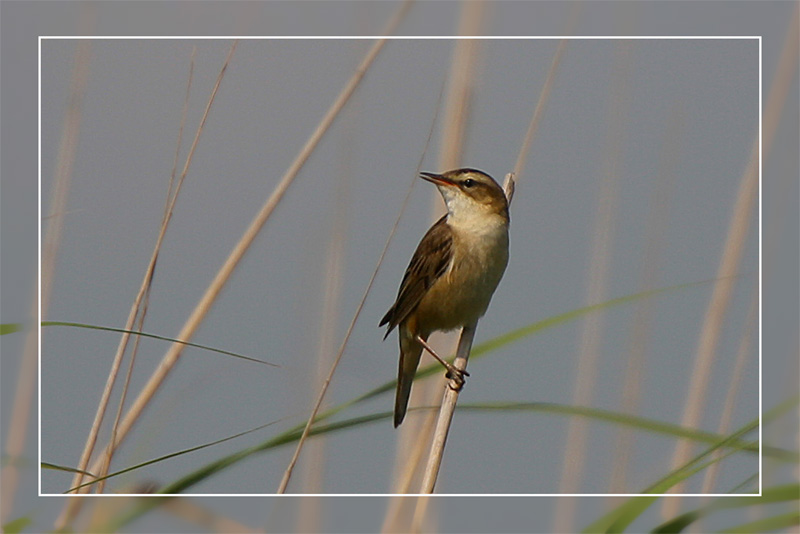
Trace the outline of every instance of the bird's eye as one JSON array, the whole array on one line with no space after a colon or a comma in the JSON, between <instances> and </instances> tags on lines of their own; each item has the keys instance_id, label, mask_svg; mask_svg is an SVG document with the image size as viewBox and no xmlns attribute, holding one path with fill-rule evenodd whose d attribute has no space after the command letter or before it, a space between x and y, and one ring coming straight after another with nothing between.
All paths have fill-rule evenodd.
<instances>
[{"instance_id":1,"label":"bird's eye","mask_svg":"<svg viewBox=\"0 0 800 534\"><path fill-rule=\"evenodd\" d=\"M463 184L465 187L470 188L475 185L475 181L471 178L464 181Z\"/></svg>"}]
</instances>

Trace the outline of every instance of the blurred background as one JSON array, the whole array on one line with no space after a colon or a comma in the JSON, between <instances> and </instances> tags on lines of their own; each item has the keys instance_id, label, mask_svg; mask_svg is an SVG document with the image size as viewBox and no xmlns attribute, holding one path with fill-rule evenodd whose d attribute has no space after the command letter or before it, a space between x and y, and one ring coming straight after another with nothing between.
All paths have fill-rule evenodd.
<instances>
[{"instance_id":1,"label":"blurred background","mask_svg":"<svg viewBox=\"0 0 800 534\"><path fill-rule=\"evenodd\" d=\"M395 36L513 35L531 38L473 40L465 68L456 63L465 41L453 39L389 39L220 293L191 341L281 365L271 367L189 347L112 459L112 471L273 423L260 431L109 479L106 493L139 493L145 483L160 490L223 457L259 445L306 420L412 184L408 204L333 378L324 406L338 406L387 384L397 373L396 337L385 340L377 323L392 302L413 249L442 206L436 190L415 177L417 169L442 172L446 163L480 168L499 180L513 169L545 83L551 87L511 208L511 261L477 334L477 344L593 304L664 287L668 290L556 323L472 360L467 383L456 414L436 492L492 496L434 500L419 528L432 531L578 531L622 501L608 497L556 498L541 495L639 493L676 467L676 436L534 408L487 411L499 403L546 403L550 406L584 406L727 435L789 401L779 427L763 427L764 444L797 451L796 397L798 372L797 61L780 54L798 36L796 3L415 3L400 16L401 3L272 3L3 4L2 323L27 327L2 336L2 402L4 522L29 519L23 530L34 532L64 525L66 499L36 496L69 489L73 473L37 468L38 461L76 467L120 339L117 333L48 325L41 330L40 388L21 356L28 353L37 257L37 161L40 165L42 251L56 251L52 271L42 265L44 320L123 328L157 239L192 65L192 78L178 168L182 166L233 40L229 38L146 38L142 36L273 36L241 39L232 54L191 161L157 264L143 331L174 338L242 234L373 45L375 39L281 39L276 36L375 36L396 16ZM90 500L67 525L80 532L117 520L124 532L408 530L414 506L409 500L391 516L398 499L361 497L273 499L195 497L144 513L128 500ZM386 417L330 434L302 454L289 493L381 495L397 491L396 461L420 440L424 411L412 412L400 431L390 426L391 390L336 414L337 422L387 413ZM196 495L262 495L274 493L294 449L293 443L244 458L183 490ZM758 493L760 471L765 487L797 479L796 466L740 452L723 461L713 482L703 473L688 480L682 494ZM128 407L170 346L164 340L142 339L132 373ZM668 499L639 516L633 531L647 530L703 501ZM759 94L774 113L764 113L763 181L746 196L759 127ZM709 517L704 527L718 529L752 519L742 508ZM106 445L121 389L117 385L97 446ZM37 160L36 73L40 78L41 157ZM550 71L563 31L578 38L565 41L557 68ZM460 109L450 107L459 86L469 95ZM758 319L759 268L763 274L761 328ZM129 36L76 41L70 35ZM725 288L713 281L728 271ZM418 395L413 406L433 403Z\"/></svg>"}]
</instances>

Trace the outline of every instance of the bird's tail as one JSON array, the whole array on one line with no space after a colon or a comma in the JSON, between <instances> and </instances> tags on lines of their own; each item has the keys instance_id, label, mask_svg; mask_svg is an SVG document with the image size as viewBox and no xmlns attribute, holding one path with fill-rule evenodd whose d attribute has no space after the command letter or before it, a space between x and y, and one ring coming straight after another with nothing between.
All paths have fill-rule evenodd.
<instances>
[{"instance_id":1,"label":"bird's tail","mask_svg":"<svg viewBox=\"0 0 800 534\"><path fill-rule=\"evenodd\" d=\"M422 350L422 346L414 340L408 339L404 340L401 336L398 376L394 414L394 428L398 427L402 422L406 413L411 391L412 385L420 359Z\"/></svg>"}]
</instances>

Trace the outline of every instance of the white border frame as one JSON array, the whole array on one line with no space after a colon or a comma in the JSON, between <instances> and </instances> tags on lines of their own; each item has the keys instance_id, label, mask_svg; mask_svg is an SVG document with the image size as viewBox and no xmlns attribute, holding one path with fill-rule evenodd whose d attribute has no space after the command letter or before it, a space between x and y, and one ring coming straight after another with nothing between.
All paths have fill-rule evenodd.
<instances>
[{"instance_id":1,"label":"white border frame","mask_svg":"<svg viewBox=\"0 0 800 534\"><path fill-rule=\"evenodd\" d=\"M763 489L763 387L762 341L762 246L763 242L762 215L762 169L763 55L763 36L537 36L347 36L343 35L331 36L123 36L115 35L83 36L61 35L45 36L39 35L38 40L38 201L38 260L37 264L38 312L37 316L38 342L38 481L37 488L39 497L72 497L76 498L97 497L153 497L162 498L168 495L187 497L417 497L425 496L436 497L761 497ZM697 493L663 494L617 493L570 494L548 493L514 493L480 494L471 493L427 494L412 493L406 494L381 493L375 494L346 493L246 494L227 493L219 494L190 493L170 494L84 494L42 493L41 458L41 250L42 243L41 132L41 45L43 40L187 40L376 40L385 38L391 40L459 40L466 39L489 40L723 40L758 40L758 76L759 80L758 113L758 141L759 145L758 178L758 282L759 294L758 329L759 422L758 493L737 494Z\"/></svg>"}]
</instances>

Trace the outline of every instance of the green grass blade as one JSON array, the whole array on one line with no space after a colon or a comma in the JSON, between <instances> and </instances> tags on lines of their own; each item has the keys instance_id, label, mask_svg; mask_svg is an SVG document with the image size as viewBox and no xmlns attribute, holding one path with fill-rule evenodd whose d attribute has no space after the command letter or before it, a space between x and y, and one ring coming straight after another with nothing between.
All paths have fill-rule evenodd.
<instances>
[{"instance_id":1,"label":"green grass blade","mask_svg":"<svg viewBox=\"0 0 800 534\"><path fill-rule=\"evenodd\" d=\"M149 333L127 330L119 328L108 327L81 323L50 321L42 321L41 326L53 326L72 327L113 332L118 333L125 333L175 343L179 343L184 345L209 351L273 367L280 367L280 365L266 361L228 351L194 343Z\"/></svg>"},{"instance_id":2,"label":"green grass blade","mask_svg":"<svg viewBox=\"0 0 800 534\"><path fill-rule=\"evenodd\" d=\"M82 470L75 468L50 463L46 462L41 462L40 465L42 469L48 469L53 470L64 471L74 473L79 473L90 477L94 477L95 475L87 471Z\"/></svg>"},{"instance_id":3,"label":"green grass blade","mask_svg":"<svg viewBox=\"0 0 800 534\"><path fill-rule=\"evenodd\" d=\"M187 454L219 444L229 441L265 428L277 423L278 421L274 421L237 434L211 442L165 455L157 458L146 461L92 480L69 489L62 493L67 494L73 492L83 487L88 486L100 481L115 477L134 470L179 456ZM80 471L70 468L64 468L65 470ZM84 473L94 477L93 473ZM43 461L42 465L46 465Z\"/></svg>"},{"instance_id":4,"label":"green grass blade","mask_svg":"<svg viewBox=\"0 0 800 534\"><path fill-rule=\"evenodd\" d=\"M757 452L757 445L738 439L730 438L725 439L712 433L691 429L638 417L634 417L598 409L543 403L496 403L489 405L462 405L463 409L468 411L527 410L547 413L582 416L600 421L629 426L642 430L652 430L678 438L689 438L705 443L720 443L734 452L743 451L751 453ZM204 466L160 490L161 494L175 494L183 492L194 485L224 469L254 454L265 452L296 441L302 433L304 425L299 424L264 442L229 455ZM312 428L311 436L326 434L377 422L389 418L392 413L387 411L366 415L331 423L321 424ZM113 473L108 478L137 468L220 443L259 429L264 427L258 428L201 446L174 453ZM434 406L414 408L414 410L436 410Z\"/></svg>"}]
</instances>

